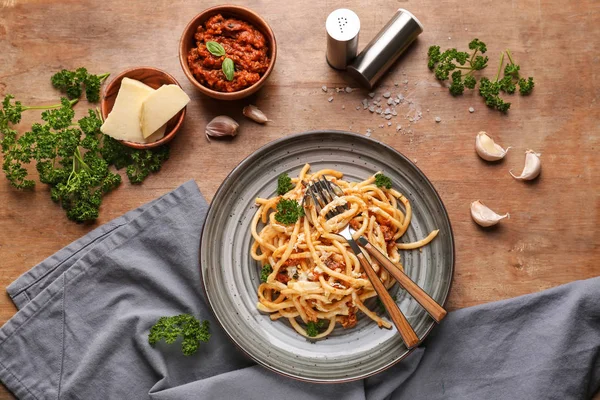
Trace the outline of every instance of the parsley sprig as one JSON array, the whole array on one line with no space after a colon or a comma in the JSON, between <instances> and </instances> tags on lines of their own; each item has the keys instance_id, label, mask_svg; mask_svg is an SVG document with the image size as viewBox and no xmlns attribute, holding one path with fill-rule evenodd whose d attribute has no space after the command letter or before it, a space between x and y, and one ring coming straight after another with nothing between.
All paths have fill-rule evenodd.
<instances>
[{"instance_id":1,"label":"parsley sprig","mask_svg":"<svg viewBox=\"0 0 600 400\"><path fill-rule=\"evenodd\" d=\"M151 328L148 337L149 344L153 346L161 340L165 340L166 343L171 344L175 342L181 335L182 339L182 353L187 356L194 354L198 349L201 341L207 343L211 335L209 332L209 321L205 320L201 322L191 315L187 314L182 314L177 316L165 317L161 317Z\"/></svg>"},{"instance_id":2,"label":"parsley sprig","mask_svg":"<svg viewBox=\"0 0 600 400\"><path fill-rule=\"evenodd\" d=\"M266 283L269 275L273 272L272 266L269 264L267 264L262 267L260 276L261 282Z\"/></svg>"},{"instance_id":3,"label":"parsley sprig","mask_svg":"<svg viewBox=\"0 0 600 400\"><path fill-rule=\"evenodd\" d=\"M275 220L283 224L289 225L297 222L300 217L304 216L304 211L301 205L295 200L291 199L287 199L281 198L276 207L277 211L275 215Z\"/></svg>"},{"instance_id":4,"label":"parsley sprig","mask_svg":"<svg viewBox=\"0 0 600 400\"><path fill-rule=\"evenodd\" d=\"M463 93L465 87L472 89L476 86L476 79L473 75L474 72L481 70L487 67L488 57L482 55L488 50L485 44L476 38L469 43L469 49L473 50L472 54L465 52L461 52L454 48L449 49L443 52L440 51L440 46L431 46L428 51L429 58L428 63L429 69L433 71L437 79L443 81L448 79L451 71L452 82L449 89L451 94L455 96ZM464 77L462 71L466 71Z\"/></svg>"},{"instance_id":5,"label":"parsley sprig","mask_svg":"<svg viewBox=\"0 0 600 400\"><path fill-rule=\"evenodd\" d=\"M308 336L313 337L317 336L319 334L319 330L323 328L326 321L322 320L318 320L317 322L309 321L307 325L306 331Z\"/></svg>"},{"instance_id":6,"label":"parsley sprig","mask_svg":"<svg viewBox=\"0 0 600 400\"><path fill-rule=\"evenodd\" d=\"M288 192L294 188L294 186L291 179L287 173L283 173L278 176L277 190L277 194L279 195L283 195Z\"/></svg>"},{"instance_id":7,"label":"parsley sprig","mask_svg":"<svg viewBox=\"0 0 600 400\"><path fill-rule=\"evenodd\" d=\"M454 97L464 93L465 88L474 89L477 85L477 80L474 73L487 67L489 59L483 55L487 50L486 44L476 38L469 43L469 49L473 50L472 54L452 48L441 53L440 46L431 46L428 51L428 66L434 73L438 80L443 81L450 79L449 91ZM479 82L479 93L483 98L487 106L505 113L509 110L511 103L504 101L500 95L501 91L508 94L514 94L518 84L521 95L529 95L535 85L532 76L526 79L520 76L520 66L515 63L508 49L501 53L499 66L494 81L482 76ZM509 60L504 69L503 77L499 78L504 62L505 53Z\"/></svg>"},{"instance_id":8,"label":"parsley sprig","mask_svg":"<svg viewBox=\"0 0 600 400\"><path fill-rule=\"evenodd\" d=\"M377 187L383 187L381 188L391 189L392 187L392 182L390 178L381 173L379 173L375 175L375 183Z\"/></svg>"},{"instance_id":9,"label":"parsley sprig","mask_svg":"<svg viewBox=\"0 0 600 400\"><path fill-rule=\"evenodd\" d=\"M110 74L106 73L101 75L90 74L84 67L71 71L64 69L53 75L51 78L52 85L67 95L71 99L79 99L82 93L82 87L85 87L86 98L90 102L94 103L99 101L100 95L100 89L101 85Z\"/></svg>"}]
</instances>

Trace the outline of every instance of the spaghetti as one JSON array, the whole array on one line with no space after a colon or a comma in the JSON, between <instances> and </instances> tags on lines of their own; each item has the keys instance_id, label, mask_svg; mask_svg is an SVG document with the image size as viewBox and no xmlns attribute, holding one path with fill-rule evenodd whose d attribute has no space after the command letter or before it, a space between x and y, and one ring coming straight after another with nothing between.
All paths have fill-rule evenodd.
<instances>
[{"instance_id":1,"label":"spaghetti","mask_svg":"<svg viewBox=\"0 0 600 400\"><path fill-rule=\"evenodd\" d=\"M305 164L297 178L292 178L293 188L284 195L266 199L257 197L256 202L259 207L252 221L251 230L254 242L251 248L251 257L260 262L268 275L258 288L258 310L269 314L272 320L286 318L298 333L308 338L317 339L329 336L337 322L345 328L353 327L357 323L356 313L361 311L377 323L379 327L391 328L391 323L365 306L365 300L378 296L358 261L343 238L335 234L349 223L356 230L355 239L363 235L401 269L399 249L412 249L422 247L434 239L439 230L434 230L425 238L413 243L395 243L408 229L412 214L411 206L407 198L397 191L376 186L375 175L361 182L349 182L342 179L343 173L328 168L309 174L310 164ZM296 222L286 225L277 221L276 216L277 205L281 199L294 200L302 204L306 182L325 176L341 188L344 194L318 213L312 204L307 210L310 220L305 216L299 217ZM388 272L365 254L388 290L395 282ZM333 206L347 204L347 211L328 220L326 214ZM259 230L259 224L264 226Z\"/></svg>"}]
</instances>

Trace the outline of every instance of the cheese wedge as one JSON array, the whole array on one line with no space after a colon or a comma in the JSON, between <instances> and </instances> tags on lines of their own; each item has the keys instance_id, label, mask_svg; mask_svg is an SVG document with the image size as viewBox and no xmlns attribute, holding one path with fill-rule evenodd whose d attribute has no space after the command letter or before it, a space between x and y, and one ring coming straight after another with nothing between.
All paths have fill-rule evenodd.
<instances>
[{"instance_id":1,"label":"cheese wedge","mask_svg":"<svg viewBox=\"0 0 600 400\"><path fill-rule=\"evenodd\" d=\"M164 85L149 95L142 103L141 126L142 134L144 138L148 137L166 123L182 109L187 105L190 99L186 93L177 85Z\"/></svg>"},{"instance_id":2,"label":"cheese wedge","mask_svg":"<svg viewBox=\"0 0 600 400\"><path fill-rule=\"evenodd\" d=\"M165 124L155 132L146 138L145 138L143 143L150 143L155 142L161 139L165 136L166 128L166 124Z\"/></svg>"},{"instance_id":3,"label":"cheese wedge","mask_svg":"<svg viewBox=\"0 0 600 400\"><path fill-rule=\"evenodd\" d=\"M140 125L142 104L149 95L155 92L155 90L139 81L125 77L122 81L120 88L112 110L100 129L103 133L118 140L123 140L140 143L147 143L158 140L164 136L166 125L159 127L149 135L148 140L143 136Z\"/></svg>"}]
</instances>

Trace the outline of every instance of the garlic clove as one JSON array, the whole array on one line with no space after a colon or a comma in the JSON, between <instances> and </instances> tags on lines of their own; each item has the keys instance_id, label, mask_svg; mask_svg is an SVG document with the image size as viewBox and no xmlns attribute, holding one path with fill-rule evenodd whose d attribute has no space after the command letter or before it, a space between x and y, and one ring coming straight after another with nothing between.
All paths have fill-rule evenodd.
<instances>
[{"instance_id":1,"label":"garlic clove","mask_svg":"<svg viewBox=\"0 0 600 400\"><path fill-rule=\"evenodd\" d=\"M263 124L269 121L266 115L259 109L255 106L253 105L249 105L243 108L243 115L256 122L260 124Z\"/></svg>"},{"instance_id":2,"label":"garlic clove","mask_svg":"<svg viewBox=\"0 0 600 400\"><path fill-rule=\"evenodd\" d=\"M508 213L501 215L497 214L478 200L471 203L471 215L474 221L479 225L483 227L487 227L492 226L498 223L502 219L510 217Z\"/></svg>"},{"instance_id":3,"label":"garlic clove","mask_svg":"<svg viewBox=\"0 0 600 400\"><path fill-rule=\"evenodd\" d=\"M477 134L476 138L475 147L477 154L483 159L487 161L496 161L504 158L510 147L505 149L496 143L495 143L493 139L488 136L486 132L482 131Z\"/></svg>"},{"instance_id":4,"label":"garlic clove","mask_svg":"<svg viewBox=\"0 0 600 400\"><path fill-rule=\"evenodd\" d=\"M232 137L236 135L239 124L233 119L227 116L217 116L206 125L205 132L206 137L210 142L210 137Z\"/></svg>"},{"instance_id":5,"label":"garlic clove","mask_svg":"<svg viewBox=\"0 0 600 400\"><path fill-rule=\"evenodd\" d=\"M512 170L508 172L516 179L519 180L532 180L536 178L540 174L541 170L541 160L540 158L541 154L537 153L532 150L526 150L526 156L525 165L523 170L520 176L517 176L512 173Z\"/></svg>"}]
</instances>

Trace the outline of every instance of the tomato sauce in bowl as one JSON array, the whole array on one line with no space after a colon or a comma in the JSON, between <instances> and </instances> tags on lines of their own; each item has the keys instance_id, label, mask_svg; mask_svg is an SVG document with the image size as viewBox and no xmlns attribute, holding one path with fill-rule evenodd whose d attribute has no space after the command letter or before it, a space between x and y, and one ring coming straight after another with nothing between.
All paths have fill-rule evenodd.
<instances>
[{"instance_id":1,"label":"tomato sauce in bowl","mask_svg":"<svg viewBox=\"0 0 600 400\"><path fill-rule=\"evenodd\" d=\"M244 21L234 18L225 18L220 14L216 14L199 26L194 36L197 46L190 49L187 58L189 68L196 79L203 85L213 90L224 92L236 92L254 85L265 73L269 67L270 61L268 54L269 44L264 35L252 25ZM229 58L233 61L235 68L233 79L229 81L222 70L222 65L225 58ZM225 56L217 56L210 53L206 45L210 40L219 43L225 50Z\"/></svg>"}]
</instances>

